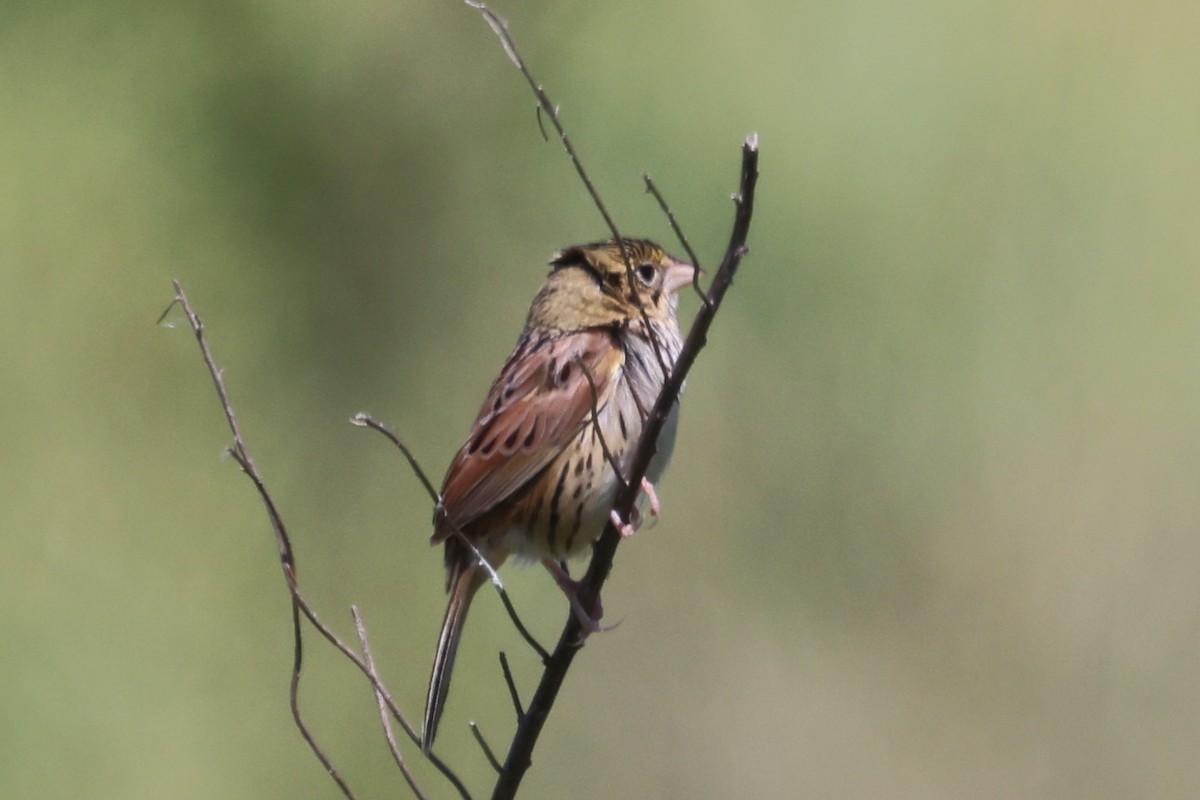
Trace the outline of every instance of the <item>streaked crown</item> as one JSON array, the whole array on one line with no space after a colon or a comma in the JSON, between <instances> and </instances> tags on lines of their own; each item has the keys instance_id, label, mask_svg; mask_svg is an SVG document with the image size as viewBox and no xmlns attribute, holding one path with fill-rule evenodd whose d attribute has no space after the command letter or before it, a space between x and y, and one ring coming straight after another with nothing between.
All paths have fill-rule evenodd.
<instances>
[{"instance_id":1,"label":"streaked crown","mask_svg":"<svg viewBox=\"0 0 1200 800\"><path fill-rule=\"evenodd\" d=\"M608 240L567 247L560 251L551 262L552 270L530 309L530 326L554 330L574 330L618 323L628 319L640 317L643 310L652 319L674 319L678 291L692 281L694 273L693 265L673 258L654 242L642 239L623 239L628 265L616 240Z\"/></svg>"}]
</instances>

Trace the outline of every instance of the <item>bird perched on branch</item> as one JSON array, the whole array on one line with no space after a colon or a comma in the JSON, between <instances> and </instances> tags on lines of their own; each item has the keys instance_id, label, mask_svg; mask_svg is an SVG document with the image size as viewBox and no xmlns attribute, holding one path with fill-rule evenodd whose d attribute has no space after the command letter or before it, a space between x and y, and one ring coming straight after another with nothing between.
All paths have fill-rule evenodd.
<instances>
[{"instance_id":1,"label":"bird perched on branch","mask_svg":"<svg viewBox=\"0 0 1200 800\"><path fill-rule=\"evenodd\" d=\"M660 246L645 240L622 239L574 246L561 250L551 262L550 273L534 299L517 345L490 389L469 436L451 463L443 485L431 543L443 544L449 599L431 676L424 719L422 749L430 752L447 696L453 664L471 599L489 575L478 559L480 555L495 569L511 555L544 563L573 602L577 613L584 614L574 597L575 586L560 563L586 550L611 518L626 535L633 529L611 510L648 415L683 345L675 313L678 291L693 281L694 266L670 257ZM662 475L673 449L679 404L674 405L643 485L654 514L658 505L652 484Z\"/></svg>"}]
</instances>

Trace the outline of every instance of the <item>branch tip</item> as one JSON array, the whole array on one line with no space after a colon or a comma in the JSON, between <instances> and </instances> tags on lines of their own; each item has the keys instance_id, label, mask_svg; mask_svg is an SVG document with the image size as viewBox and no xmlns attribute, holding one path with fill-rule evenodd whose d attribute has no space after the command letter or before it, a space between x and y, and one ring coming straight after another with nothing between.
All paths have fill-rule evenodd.
<instances>
[{"instance_id":1,"label":"branch tip","mask_svg":"<svg viewBox=\"0 0 1200 800\"><path fill-rule=\"evenodd\" d=\"M502 767L495 755L494 752L484 737L477 723L471 719L469 726L474 737L484 754L488 762L498 775L502 770Z\"/></svg>"},{"instance_id":2,"label":"branch tip","mask_svg":"<svg viewBox=\"0 0 1200 800\"><path fill-rule=\"evenodd\" d=\"M693 363L707 340L707 333L747 249L745 243L749 232L757 174L757 136L750 136L745 142L736 212L728 246L685 342L654 404L635 449L625 486L620 487L613 511L617 519L627 519L637 500L646 471L656 450L657 440ZM492 798L513 798L532 759L532 751L576 652L581 625L573 612L568 617L556 647L520 723ZM613 557L622 536L611 521L594 546L593 555L577 593L578 601L586 608L598 600L601 587L611 570Z\"/></svg>"},{"instance_id":3,"label":"branch tip","mask_svg":"<svg viewBox=\"0 0 1200 800\"><path fill-rule=\"evenodd\" d=\"M294 723L310 749L344 796L352 800L355 796L344 778L321 747L301 711L299 697L303 660L302 618L367 677L378 697L382 699L391 715L401 726L412 741L419 744L420 737L408 722L370 665L335 634L319 617L302 594L297 578L295 557L288 532L272 497L249 452L224 382L224 371L217 366L198 315L192 307L178 280L172 282L176 293L175 301L183 310L194 333L204 361L215 388L228 425L233 435L233 443L225 451L239 466L252 483L265 509L277 544L282 574L292 602L293 632L293 661L289 689L289 705ZM471 798L465 786L455 773L439 759L431 755L430 760L436 768L464 799Z\"/></svg>"}]
</instances>

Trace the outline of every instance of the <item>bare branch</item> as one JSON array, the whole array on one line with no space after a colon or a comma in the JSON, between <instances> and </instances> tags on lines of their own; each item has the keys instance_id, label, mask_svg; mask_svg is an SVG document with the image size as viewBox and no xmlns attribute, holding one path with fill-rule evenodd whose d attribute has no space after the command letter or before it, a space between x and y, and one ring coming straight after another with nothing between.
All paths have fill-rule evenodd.
<instances>
[{"instance_id":1,"label":"bare branch","mask_svg":"<svg viewBox=\"0 0 1200 800\"><path fill-rule=\"evenodd\" d=\"M226 420L235 440L227 451L251 480L265 507L275 536L284 577L292 597L293 613L294 657L289 693L289 702L294 721L307 744L345 796L353 800L355 796L348 785L319 744L304 719L299 706L299 690L303 661L302 629L300 623L300 614L303 610L296 582L294 557L289 537L276 507L248 451L223 379L223 371L217 367L205 336L203 323L190 304L180 282L173 282L175 297L161 318L160 322L175 304L182 308L199 345L204 361L215 386Z\"/></svg>"},{"instance_id":2,"label":"bare branch","mask_svg":"<svg viewBox=\"0 0 1200 800\"><path fill-rule=\"evenodd\" d=\"M492 749L484 737L478 725L475 721L470 721L469 726L473 735L480 747L489 763L493 768L495 772L500 773L502 768Z\"/></svg>"},{"instance_id":3,"label":"bare branch","mask_svg":"<svg viewBox=\"0 0 1200 800\"><path fill-rule=\"evenodd\" d=\"M629 476L625 477L613 510L620 519L629 519L641 488L641 483L657 447L657 439L680 392L684 378L706 340L707 331L745 253L757 174L758 140L754 134L744 142L740 190L734 198L737 205L733 232L724 258L707 295L702 292L696 279L694 285L704 301L673 369L668 366L643 307L642 317L664 376L664 385L644 426ZM578 618L571 613L527 712L523 715L492 798L513 798L531 760L532 750L573 659L581 628ZM481 1L465 0L470 6L479 10L501 41L504 50L526 79L539 104L557 131L571 161L621 248L629 281L633 281L633 268L624 242L581 163L559 120L557 108L534 78L521 57L504 22ZM614 524L609 524L595 545L592 559L577 596L584 608L597 602L600 590L611 569L613 555L621 537ZM651 182L646 179L682 240L682 233Z\"/></svg>"},{"instance_id":4,"label":"bare branch","mask_svg":"<svg viewBox=\"0 0 1200 800\"><path fill-rule=\"evenodd\" d=\"M539 130L545 142L549 142L549 136L545 128L542 113L541 105L540 104L535 107L537 121Z\"/></svg>"},{"instance_id":5,"label":"bare branch","mask_svg":"<svg viewBox=\"0 0 1200 800\"><path fill-rule=\"evenodd\" d=\"M400 751L395 738L388 709L381 693L377 690L374 691L381 723L389 749L407 784L419 800L427 800L427 795L421 790ZM376 669L366 629L357 606L352 606L351 610L366 665L372 679L377 684L381 682Z\"/></svg>"},{"instance_id":6,"label":"bare branch","mask_svg":"<svg viewBox=\"0 0 1200 800\"><path fill-rule=\"evenodd\" d=\"M416 475L435 504L438 509L442 508L442 502L441 497L414 455L404 442L393 432L368 414L359 412L351 419L351 423L360 427L369 427L384 435L403 453L415 475Z\"/></svg>"},{"instance_id":7,"label":"bare branch","mask_svg":"<svg viewBox=\"0 0 1200 800\"><path fill-rule=\"evenodd\" d=\"M647 191L653 195L664 213L667 217L670 225L691 260L692 264L695 268L693 275L692 284L694 290L703 303L707 303L707 298L699 282L700 275L703 271L699 259L676 219L671 209L655 184L649 173L643 173L643 179L647 187Z\"/></svg>"},{"instance_id":8,"label":"bare branch","mask_svg":"<svg viewBox=\"0 0 1200 800\"><path fill-rule=\"evenodd\" d=\"M307 744L342 792L349 800L354 800L355 796L347 784L318 743L303 717L299 704L299 694L302 659L302 642L299 605L293 600L292 608L294 645L294 654L293 669L289 683L289 706L294 722Z\"/></svg>"},{"instance_id":9,"label":"bare branch","mask_svg":"<svg viewBox=\"0 0 1200 800\"><path fill-rule=\"evenodd\" d=\"M247 449L223 381L204 336L202 325L176 280L174 305L182 307L196 336L235 441L228 452L253 483L265 507L274 533L285 581L292 600L294 641L294 658L289 698L295 722L303 737L346 797L354 799L353 793L314 738L300 713L299 688L303 662L302 615L323 637L357 667L372 685L390 750L414 793L423 798L401 755L388 715L397 722L414 743L421 745L421 737L407 721L378 676L358 608L353 610L363 654L362 658L321 621L300 592L291 542L279 513ZM620 488L613 509L615 519L629 519L634 511L644 476L657 447L657 439L678 398L684 379L706 341L707 332L745 253L757 177L758 140L755 134L745 140L734 224L726 253L707 293L702 290L697 276L692 283L703 302L674 367L668 364L645 309L641 308L642 319L664 376L664 384L647 417L627 477ZM517 630L541 656L546 668L528 708L523 708L505 653L499 653L502 668L519 723L502 767L473 722L472 730L489 760L500 772L492 797L513 798L531 762L532 751L576 653L583 628L578 615L569 614L553 654L542 648L521 623L494 569L455 527L455 534L468 544L488 571ZM628 280L634 281L634 269L626 243L587 173L559 118L559 111L523 61L503 20L479 0L464 0L483 15L509 57L523 75L537 99L538 123L545 137L542 116L548 117L579 177L621 249ZM621 537L616 525L609 523L596 543L592 557L576 598L581 607L595 607ZM365 415L357 415L355 423L384 433L400 448L435 503L435 516L446 514L440 497L410 451L394 434ZM648 175L643 176L649 191L654 194L699 273L699 262L668 206ZM427 756L462 798L471 798L462 782L436 755ZM617 466L608 452L610 464Z\"/></svg>"},{"instance_id":10,"label":"bare branch","mask_svg":"<svg viewBox=\"0 0 1200 800\"><path fill-rule=\"evenodd\" d=\"M739 191L734 197L736 208L733 229L727 249L703 304L698 312L674 367L658 396L640 437L625 486L620 489L614 508L621 519L629 519L641 488L641 482L656 450L658 437L678 397L685 378L700 351L706 343L707 333L742 259L748 251L746 245L752 214L757 175L758 137L754 133L745 140L742 150L742 167ZM578 648L576 644L582 629L579 619L571 613L513 740L501 774L493 791L493 800L503 800L514 797L525 772L531 764L532 752ZM610 522L597 542L587 571L580 584L578 599L584 608L593 606L610 571L615 550L621 539L620 532Z\"/></svg>"},{"instance_id":11,"label":"bare branch","mask_svg":"<svg viewBox=\"0 0 1200 800\"><path fill-rule=\"evenodd\" d=\"M447 520L453 529L453 533L472 553L488 574L491 582L495 588L507 613L518 632L538 655L543 663L549 658L549 653L536 639L526 627L517 612L497 571L483 555L472 541L451 521ZM416 475L422 483L435 505L435 515L443 519L445 512L441 497L410 450L397 435L384 424L365 413L360 412L351 419L352 424L374 430L385 436L402 451Z\"/></svg>"},{"instance_id":12,"label":"bare branch","mask_svg":"<svg viewBox=\"0 0 1200 800\"><path fill-rule=\"evenodd\" d=\"M537 81L519 53L506 23L484 3L477 0L463 0L467 5L479 11L500 41L505 52L527 81L541 109L550 120L571 162L615 240L620 246L628 280L631 286L635 285L634 268L624 241L615 222L586 171L578 154L560 119L558 106L554 104L542 86ZM644 324L658 363L665 378L670 371L657 336L652 327L640 298L635 296ZM542 121L539 115L539 128Z\"/></svg>"},{"instance_id":13,"label":"bare branch","mask_svg":"<svg viewBox=\"0 0 1200 800\"><path fill-rule=\"evenodd\" d=\"M515 683L507 657L505 652L500 651L499 658L503 674L517 718L518 724L524 719L526 713L521 702L518 690Z\"/></svg>"},{"instance_id":14,"label":"bare branch","mask_svg":"<svg viewBox=\"0 0 1200 800\"><path fill-rule=\"evenodd\" d=\"M189 302L179 281L174 281L175 297L163 316L176 305L182 308L196 337L234 438L234 444L227 449L233 459L250 479L266 510L278 546L282 571L293 605L294 657L289 699L293 717L304 739L346 797L354 798L353 792L318 744L304 720L299 707L299 690L303 659L301 615L330 643L360 670L383 699L392 715L414 743L420 744L420 737L403 715L386 688L377 679L364 661L327 626L322 622L301 593L296 575L295 560L289 536L276 506L248 451L223 381L223 371L217 367L204 334L204 326ZM430 761L466 800L470 800L470 796L460 779L439 759L430 754Z\"/></svg>"},{"instance_id":15,"label":"bare branch","mask_svg":"<svg viewBox=\"0 0 1200 800\"><path fill-rule=\"evenodd\" d=\"M619 463L609 448L599 421L599 411L597 405L597 388L590 370L581 358L577 358L576 362L581 369L589 385L591 396L590 403L591 417L594 433L598 439L604 456L617 478L622 484L626 483ZM638 397L636 391L630 386L631 393L637 403Z\"/></svg>"},{"instance_id":16,"label":"bare branch","mask_svg":"<svg viewBox=\"0 0 1200 800\"><path fill-rule=\"evenodd\" d=\"M602 200L594 184L586 172L570 138L561 123L559 116L559 107L553 103L543 88L536 80L520 55L506 23L485 3L474 0L463 0L467 5L479 11L498 38L509 58L525 78L535 97L542 112L548 117L577 173L605 221L615 240L622 242L622 238L613 219Z\"/></svg>"}]
</instances>

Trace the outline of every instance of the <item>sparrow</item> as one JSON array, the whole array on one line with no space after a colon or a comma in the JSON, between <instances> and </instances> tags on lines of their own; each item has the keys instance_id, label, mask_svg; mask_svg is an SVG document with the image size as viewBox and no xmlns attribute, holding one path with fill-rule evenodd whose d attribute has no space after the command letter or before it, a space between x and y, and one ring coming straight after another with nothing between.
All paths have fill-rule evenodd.
<instances>
[{"instance_id":1,"label":"sparrow","mask_svg":"<svg viewBox=\"0 0 1200 800\"><path fill-rule=\"evenodd\" d=\"M626 535L633 527L617 518L611 507L628 471L644 423L683 345L675 311L680 290L692 282L696 269L646 239L621 239L565 247L551 260L549 273L533 301L518 342L491 387L468 436L450 464L442 486L431 543L443 546L449 598L431 675L424 717L422 751L430 752L446 701L454 662L471 600L490 575L479 557L496 569L510 557L544 563L581 613L563 564L592 545L611 518ZM642 485L654 514L659 510L654 488L672 455L680 408L675 402Z\"/></svg>"}]
</instances>

